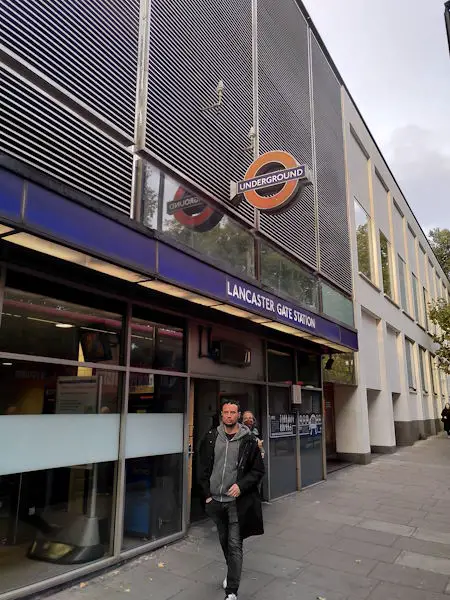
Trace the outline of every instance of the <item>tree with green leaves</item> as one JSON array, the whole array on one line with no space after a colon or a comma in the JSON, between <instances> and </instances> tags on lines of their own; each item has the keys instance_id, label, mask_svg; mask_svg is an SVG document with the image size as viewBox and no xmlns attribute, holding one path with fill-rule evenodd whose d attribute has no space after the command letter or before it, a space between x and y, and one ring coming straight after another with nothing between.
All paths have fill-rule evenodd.
<instances>
[{"instance_id":1,"label":"tree with green leaves","mask_svg":"<svg viewBox=\"0 0 450 600\"><path fill-rule=\"evenodd\" d=\"M428 237L432 248L435 254L437 259L445 273L448 277L450 274L450 229L445 229L436 228L429 231Z\"/></svg>"},{"instance_id":2,"label":"tree with green leaves","mask_svg":"<svg viewBox=\"0 0 450 600\"><path fill-rule=\"evenodd\" d=\"M450 305L445 299L441 298L430 305L429 312L429 319L439 328L433 338L434 342L439 345L439 347L436 352L437 363L439 368L443 370L445 373L450 374Z\"/></svg>"}]
</instances>

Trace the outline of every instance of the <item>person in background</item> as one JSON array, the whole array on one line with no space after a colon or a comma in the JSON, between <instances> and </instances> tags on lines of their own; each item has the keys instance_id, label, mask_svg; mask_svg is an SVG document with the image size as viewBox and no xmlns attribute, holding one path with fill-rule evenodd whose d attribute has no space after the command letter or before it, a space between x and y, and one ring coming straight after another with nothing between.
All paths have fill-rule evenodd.
<instances>
[{"instance_id":1,"label":"person in background","mask_svg":"<svg viewBox=\"0 0 450 600\"><path fill-rule=\"evenodd\" d=\"M444 425L444 429L449 437L450 435L450 404L446 403L443 410L442 411L441 415L441 419Z\"/></svg>"},{"instance_id":2,"label":"person in background","mask_svg":"<svg viewBox=\"0 0 450 600\"><path fill-rule=\"evenodd\" d=\"M265 471L256 438L245 425L239 424L240 412L239 404L234 399L223 402L221 413L222 421L220 426L209 431L201 444L199 454L199 483L205 499L205 512L216 524L221 545L227 565L227 576L223 583L227 600L236 600L241 578L243 555L243 540L247 537L264 534L261 500L258 488Z\"/></svg>"},{"instance_id":3,"label":"person in background","mask_svg":"<svg viewBox=\"0 0 450 600\"><path fill-rule=\"evenodd\" d=\"M248 427L257 440L259 449L260 449L263 460L265 456L265 452L263 444L264 440L261 440L259 430L257 429L255 417L251 411L245 411L243 414L243 424Z\"/></svg>"}]
</instances>

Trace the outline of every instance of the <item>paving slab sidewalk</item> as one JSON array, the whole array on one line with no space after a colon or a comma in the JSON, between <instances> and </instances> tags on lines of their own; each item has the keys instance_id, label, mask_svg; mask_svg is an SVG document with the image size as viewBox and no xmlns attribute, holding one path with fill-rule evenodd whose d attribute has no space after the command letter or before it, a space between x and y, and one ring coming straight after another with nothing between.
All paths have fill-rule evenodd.
<instances>
[{"instance_id":1,"label":"paving slab sidewalk","mask_svg":"<svg viewBox=\"0 0 450 600\"><path fill-rule=\"evenodd\" d=\"M399 450L396 454L378 458L368 466L356 466L333 473L327 482L265 506L266 536L246 541L243 578L240 593L241 600L439 600L450 600L450 439L439 436L418 443L413 447ZM210 521L192 528L187 538L151 554L145 555L107 573L52 595L51 600L223 600L223 592L220 586L225 570L215 530Z\"/></svg>"}]
</instances>

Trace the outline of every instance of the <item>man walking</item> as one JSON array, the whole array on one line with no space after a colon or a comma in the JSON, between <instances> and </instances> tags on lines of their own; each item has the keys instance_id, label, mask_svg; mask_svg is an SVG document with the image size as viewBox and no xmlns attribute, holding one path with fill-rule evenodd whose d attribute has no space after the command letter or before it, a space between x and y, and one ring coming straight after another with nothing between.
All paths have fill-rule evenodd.
<instances>
[{"instance_id":1,"label":"man walking","mask_svg":"<svg viewBox=\"0 0 450 600\"><path fill-rule=\"evenodd\" d=\"M243 554L242 546L244 538L264 534L261 501L258 488L265 471L263 462L256 438L245 425L239 424L240 410L238 402L233 400L223 401L221 412L222 424L208 432L200 447L199 456L199 482L205 498L205 511L217 526L220 542L228 568L227 576L223 584L227 600L236 600L241 577Z\"/></svg>"}]
</instances>

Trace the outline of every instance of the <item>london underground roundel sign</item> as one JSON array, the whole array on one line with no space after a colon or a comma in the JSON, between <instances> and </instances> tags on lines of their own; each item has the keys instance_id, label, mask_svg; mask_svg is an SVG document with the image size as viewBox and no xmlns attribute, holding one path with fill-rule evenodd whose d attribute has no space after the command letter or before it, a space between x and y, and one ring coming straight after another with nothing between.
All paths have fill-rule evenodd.
<instances>
[{"instance_id":1,"label":"london underground roundel sign","mask_svg":"<svg viewBox=\"0 0 450 600\"><path fill-rule=\"evenodd\" d=\"M296 198L303 187L312 184L310 171L307 165L300 165L290 153L282 151L270 151L257 158L248 169L243 180L236 183L231 183L231 196L242 195L253 206L260 211L271 212L278 212L288 207L291 202Z\"/></svg>"},{"instance_id":2,"label":"london underground roundel sign","mask_svg":"<svg viewBox=\"0 0 450 600\"><path fill-rule=\"evenodd\" d=\"M179 186L172 201L167 204L167 213L175 218L185 228L200 232L205 232L214 228L220 221L223 215L209 206L202 200L189 192L181 186Z\"/></svg>"}]
</instances>

